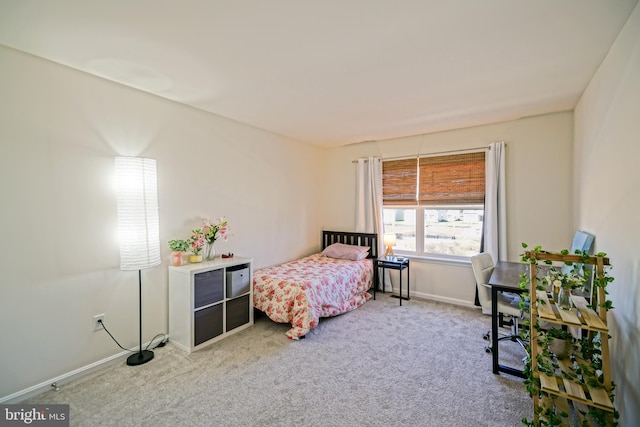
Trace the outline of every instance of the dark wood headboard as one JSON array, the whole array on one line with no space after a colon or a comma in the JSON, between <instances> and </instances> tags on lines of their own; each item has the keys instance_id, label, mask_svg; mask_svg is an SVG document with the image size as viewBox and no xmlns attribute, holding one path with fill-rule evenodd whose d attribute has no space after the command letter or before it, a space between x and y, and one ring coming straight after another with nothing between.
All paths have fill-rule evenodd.
<instances>
[{"instance_id":1,"label":"dark wood headboard","mask_svg":"<svg viewBox=\"0 0 640 427\"><path fill-rule=\"evenodd\" d=\"M373 233L363 233L349 232L329 231L323 230L322 235L322 250L334 243L341 243L351 245L364 246L368 246L370 249L368 258L378 258L378 235Z\"/></svg>"}]
</instances>

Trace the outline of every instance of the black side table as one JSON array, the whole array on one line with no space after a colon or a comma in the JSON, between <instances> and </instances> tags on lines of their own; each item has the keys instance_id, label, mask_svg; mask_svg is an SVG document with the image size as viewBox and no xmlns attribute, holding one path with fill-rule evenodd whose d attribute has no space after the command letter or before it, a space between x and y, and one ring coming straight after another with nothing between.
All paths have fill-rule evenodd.
<instances>
[{"instance_id":1,"label":"black side table","mask_svg":"<svg viewBox=\"0 0 640 427\"><path fill-rule=\"evenodd\" d=\"M399 294L400 306L402 305L402 299L409 300L410 298L410 294L409 290L410 284L410 267L408 258L398 257L381 257L374 260L374 301L376 297L376 292L379 281L379 269L382 268L382 289L384 293L386 288L384 270L387 269L399 270L400 282ZM407 269L407 297L402 297L402 270Z\"/></svg>"}]
</instances>

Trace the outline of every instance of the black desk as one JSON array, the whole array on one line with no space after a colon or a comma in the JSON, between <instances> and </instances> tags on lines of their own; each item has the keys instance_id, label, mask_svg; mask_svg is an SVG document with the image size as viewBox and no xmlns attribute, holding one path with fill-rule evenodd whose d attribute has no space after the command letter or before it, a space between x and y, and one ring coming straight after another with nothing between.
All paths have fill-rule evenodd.
<instances>
[{"instance_id":1,"label":"black desk","mask_svg":"<svg viewBox=\"0 0 640 427\"><path fill-rule=\"evenodd\" d=\"M528 265L523 263L515 262L498 261L495 266L489 281L489 285L491 285L492 311L492 327L491 331L492 345L493 373L498 374L504 372L521 378L525 378L523 371L499 363L498 324L498 311L497 304L499 292L507 292L520 294L525 291L520 288L520 275L525 272L528 272Z\"/></svg>"},{"instance_id":2,"label":"black desk","mask_svg":"<svg viewBox=\"0 0 640 427\"><path fill-rule=\"evenodd\" d=\"M399 274L400 278L399 283L399 293L400 307L403 299L408 300L410 299L409 286L410 288L410 267L408 258L388 257L382 257L373 260L374 268L374 301L376 297L376 291L379 281L379 269L382 268L382 287L384 293L385 289L385 280L384 269L390 269L399 270ZM407 297L402 297L402 270L407 269Z\"/></svg>"}]
</instances>

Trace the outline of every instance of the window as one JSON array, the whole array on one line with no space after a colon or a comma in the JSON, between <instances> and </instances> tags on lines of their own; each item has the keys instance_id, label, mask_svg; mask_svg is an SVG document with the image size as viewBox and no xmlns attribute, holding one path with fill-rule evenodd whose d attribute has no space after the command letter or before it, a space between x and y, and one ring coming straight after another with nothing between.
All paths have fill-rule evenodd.
<instances>
[{"instance_id":1,"label":"window","mask_svg":"<svg viewBox=\"0 0 640 427\"><path fill-rule=\"evenodd\" d=\"M480 251L483 228L485 186L485 152L466 153L425 157L410 159L383 161L383 170L384 233L396 233L396 251L420 255L456 257L468 257Z\"/></svg>"}]
</instances>

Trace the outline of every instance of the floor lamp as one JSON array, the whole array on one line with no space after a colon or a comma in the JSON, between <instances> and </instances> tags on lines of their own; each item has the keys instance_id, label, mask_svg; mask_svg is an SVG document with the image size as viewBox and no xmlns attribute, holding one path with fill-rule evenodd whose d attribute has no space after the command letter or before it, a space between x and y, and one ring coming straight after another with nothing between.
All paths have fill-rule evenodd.
<instances>
[{"instance_id":1,"label":"floor lamp","mask_svg":"<svg viewBox=\"0 0 640 427\"><path fill-rule=\"evenodd\" d=\"M142 269L150 268L160 264L159 221L157 193L157 174L156 163L154 159L135 157L115 157L115 164L118 224L120 243L120 270L138 270L139 298L139 329L140 345L139 352L133 354L127 358L127 365L133 366L143 364L153 359L154 355L151 350L143 350L142 343Z\"/></svg>"}]
</instances>

